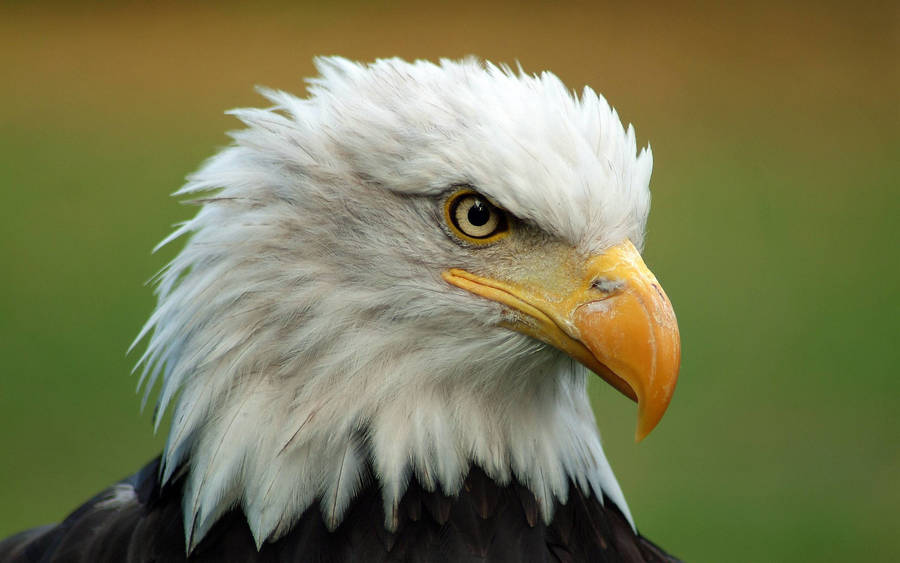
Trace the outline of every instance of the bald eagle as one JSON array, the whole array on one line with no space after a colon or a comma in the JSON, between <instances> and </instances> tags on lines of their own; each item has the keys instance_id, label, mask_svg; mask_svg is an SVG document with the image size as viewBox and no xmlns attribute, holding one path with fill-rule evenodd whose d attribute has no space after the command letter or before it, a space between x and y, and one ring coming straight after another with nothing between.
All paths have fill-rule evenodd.
<instances>
[{"instance_id":1,"label":"bald eagle","mask_svg":"<svg viewBox=\"0 0 900 563\"><path fill-rule=\"evenodd\" d=\"M136 340L148 343L140 361L144 400L158 387L155 426L171 406L174 414L163 454L139 472L95 496L59 524L27 531L0 542L1 561L674 561L639 533L605 455L586 392L588 369L638 404L638 440L657 425L672 396L680 361L680 339L671 303L640 257L649 207L652 158L602 97L588 87L577 97L552 73L533 75L474 60L408 63L394 58L363 65L340 58L321 58L305 99L279 91L262 90L272 107L232 111L247 127L231 134L234 142L203 165L175 195L193 197L201 209L160 244L184 237L185 247L157 277L158 305Z\"/></svg>"}]
</instances>

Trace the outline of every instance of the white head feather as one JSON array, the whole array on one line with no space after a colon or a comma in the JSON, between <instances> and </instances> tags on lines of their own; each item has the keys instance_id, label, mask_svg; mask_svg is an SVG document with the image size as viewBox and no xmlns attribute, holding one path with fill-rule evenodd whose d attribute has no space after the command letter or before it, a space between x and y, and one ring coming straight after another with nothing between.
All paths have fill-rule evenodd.
<instances>
[{"instance_id":1,"label":"white head feather","mask_svg":"<svg viewBox=\"0 0 900 563\"><path fill-rule=\"evenodd\" d=\"M559 352L528 337L497 326L502 306L448 286L439 276L445 268L475 265L485 257L452 241L441 228L440 200L452 186L473 185L515 216L544 231L547 237L591 254L628 237L640 248L649 206L650 150L637 151L632 127L625 129L605 100L588 88L576 99L552 73L530 76L473 60L408 63L394 58L363 66L337 57L316 60L320 76L310 81L308 99L264 90L275 107L233 111L248 128L232 134L235 143L208 161L176 195L213 192L196 215L160 244L190 234L185 247L160 275L157 307L138 338L149 337L141 380L148 395L162 374L155 424L174 400L174 416L164 455L163 482L181 465L188 469L184 509L186 536L191 549L228 508L242 507L258 544L278 538L318 499L327 525L336 526L371 468L383 491L387 526L394 525L394 511L412 474L426 487L457 493L472 462L502 484L515 478L533 491L549 520L554 499L566 500L570 478L586 491L606 494L630 517L625 501L604 455L585 390L586 370Z\"/></svg>"}]
</instances>

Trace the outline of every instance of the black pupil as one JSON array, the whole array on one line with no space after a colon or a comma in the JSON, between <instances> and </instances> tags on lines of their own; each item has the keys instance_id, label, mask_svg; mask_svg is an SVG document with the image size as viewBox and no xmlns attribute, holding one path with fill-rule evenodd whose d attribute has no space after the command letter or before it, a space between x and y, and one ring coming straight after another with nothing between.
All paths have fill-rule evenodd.
<instances>
[{"instance_id":1,"label":"black pupil","mask_svg":"<svg viewBox=\"0 0 900 563\"><path fill-rule=\"evenodd\" d=\"M477 199L468 211L467 216L468 222L474 226L483 226L489 221L491 212L487 205L483 202Z\"/></svg>"}]
</instances>

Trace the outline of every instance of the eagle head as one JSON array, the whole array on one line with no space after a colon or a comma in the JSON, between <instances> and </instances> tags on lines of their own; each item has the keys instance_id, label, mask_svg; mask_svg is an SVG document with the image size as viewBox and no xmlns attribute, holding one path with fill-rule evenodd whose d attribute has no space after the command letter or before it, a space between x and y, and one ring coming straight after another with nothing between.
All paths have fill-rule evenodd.
<instances>
[{"instance_id":1,"label":"eagle head","mask_svg":"<svg viewBox=\"0 0 900 563\"><path fill-rule=\"evenodd\" d=\"M142 382L148 394L161 381L155 423L171 405L174 409L160 479L185 476L184 525L190 549L227 509L242 508L258 545L282 536L305 510L318 501L328 527L336 527L359 488L374 480L382 491L388 529L396 525L396 508L411 477L428 489L455 495L473 463L500 484L515 479L534 492L546 518L551 518L555 499L565 501L570 484L613 500L630 520L624 499L603 452L585 389L587 367L638 404L638 439L655 427L672 396L679 364L679 335L670 303L639 255L649 209L650 149L637 150L633 129L624 127L604 99L588 88L576 97L552 74L529 75L475 60L408 63L394 58L365 65L338 58L322 58L306 98L263 89L272 107L231 111L247 127L231 134L234 142L203 165L175 195L194 197L200 211L160 244L186 236L186 246L158 276L158 306L137 340L147 337Z\"/></svg>"}]
</instances>

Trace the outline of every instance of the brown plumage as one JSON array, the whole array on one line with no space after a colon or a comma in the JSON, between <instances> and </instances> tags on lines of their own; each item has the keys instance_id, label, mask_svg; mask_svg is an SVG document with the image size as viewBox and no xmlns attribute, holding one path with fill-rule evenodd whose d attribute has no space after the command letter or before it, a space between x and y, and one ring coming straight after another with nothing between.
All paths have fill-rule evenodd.
<instances>
[{"instance_id":1,"label":"brown plumage","mask_svg":"<svg viewBox=\"0 0 900 563\"><path fill-rule=\"evenodd\" d=\"M332 533L326 528L318 505L310 506L288 535L257 550L242 512L234 509L218 522L187 559L181 515L182 478L161 490L157 482L159 460L155 460L137 473L91 499L60 524L27 531L0 542L0 561L7 563L46 563L257 562L341 561L568 562L678 562L632 529L615 505L584 494L572 483L567 503L558 505L549 526L540 519L535 496L519 483L500 486L473 466L458 497L426 491L413 479L397 510L398 530L392 534L383 527L383 504L379 490L371 482L357 497L340 526ZM126 485L126 502L118 504L110 500L124 495L121 485Z\"/></svg>"}]
</instances>

